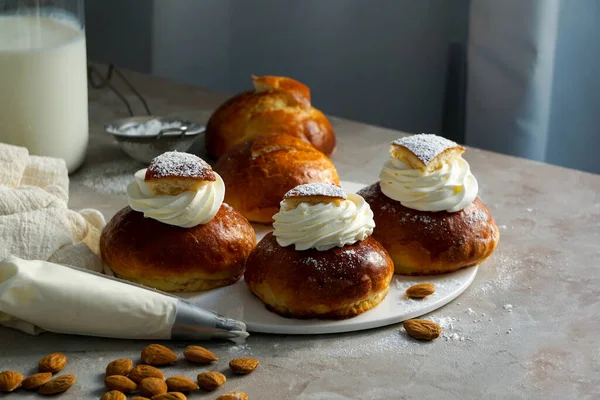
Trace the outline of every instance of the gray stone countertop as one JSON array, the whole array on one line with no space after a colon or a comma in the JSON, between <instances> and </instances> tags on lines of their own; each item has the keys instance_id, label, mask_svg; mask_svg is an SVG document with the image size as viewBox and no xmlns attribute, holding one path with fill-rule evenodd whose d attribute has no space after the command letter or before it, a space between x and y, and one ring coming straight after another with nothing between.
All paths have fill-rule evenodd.
<instances>
[{"instance_id":1,"label":"gray stone countertop","mask_svg":"<svg viewBox=\"0 0 600 400\"><path fill-rule=\"evenodd\" d=\"M214 399L219 394L238 388L254 399L599 399L600 391L600 176L469 148L465 154L480 185L480 196L492 211L501 232L501 241L494 255L484 263L471 287L460 298L424 317L442 324L444 336L432 342L419 342L407 337L400 324L356 333L311 336L251 335L246 345L239 346L226 343L202 343L221 358L213 368L226 371L229 359L247 355L261 360L259 369L247 377L229 377L224 387L213 393L194 393L190 398ZM70 358L64 373L76 373L79 382L60 399L93 399L102 396L104 370L109 361L125 356L137 360L145 342L50 334L35 337L0 327L0 370L9 369L28 374L34 371L40 356L60 350ZM71 208L97 207L108 219L126 204L123 188L140 165L128 159L102 130L105 123L128 115L123 105L109 89L90 90L90 146L85 165L71 177ZM403 133L332 117L339 144L332 158L343 180L370 183L376 180L379 169L387 156L388 144ZM145 95L154 114L177 116L204 123L226 95L133 73L127 73L136 87ZM203 368L180 363L164 369L166 375L185 374L193 379ZM35 398L39 396L20 391L0 398ZM165 342L180 354L187 342ZM133 96L129 97L136 109L143 110ZM202 157L202 142L195 148Z\"/></svg>"}]
</instances>

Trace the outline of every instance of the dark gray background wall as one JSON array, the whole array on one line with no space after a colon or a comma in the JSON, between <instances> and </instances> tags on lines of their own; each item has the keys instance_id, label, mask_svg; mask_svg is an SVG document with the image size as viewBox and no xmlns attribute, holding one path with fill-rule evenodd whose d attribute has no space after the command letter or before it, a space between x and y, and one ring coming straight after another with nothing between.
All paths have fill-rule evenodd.
<instances>
[{"instance_id":1,"label":"dark gray background wall","mask_svg":"<svg viewBox=\"0 0 600 400\"><path fill-rule=\"evenodd\" d=\"M558 38L556 48L549 135L546 161L557 164L585 170L600 173L600 3L596 0L581 0L575 1L563 0L560 5Z\"/></svg>"},{"instance_id":2,"label":"dark gray background wall","mask_svg":"<svg viewBox=\"0 0 600 400\"><path fill-rule=\"evenodd\" d=\"M460 133L448 127L442 132L445 109L447 114L456 106L453 92L447 90L449 48L451 43L458 43L462 49L467 39L468 0L317 0L291 1L269 0L86 0L89 58L117 64L184 82L230 92L237 92L250 88L250 74L270 74L290 76L303 81L311 87L314 105L330 114L413 132L442 133L461 141Z\"/></svg>"},{"instance_id":3,"label":"dark gray background wall","mask_svg":"<svg viewBox=\"0 0 600 400\"><path fill-rule=\"evenodd\" d=\"M89 59L107 62L114 62L120 65L145 73L151 73L152 49L152 26L154 10L154 2L150 0L87 0L85 4L86 36Z\"/></svg>"}]
</instances>

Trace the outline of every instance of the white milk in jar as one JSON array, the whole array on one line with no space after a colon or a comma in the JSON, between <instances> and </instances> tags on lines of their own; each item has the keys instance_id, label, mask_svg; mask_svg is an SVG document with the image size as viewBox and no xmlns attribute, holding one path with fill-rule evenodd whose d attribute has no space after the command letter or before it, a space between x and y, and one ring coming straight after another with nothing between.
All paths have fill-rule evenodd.
<instances>
[{"instance_id":1,"label":"white milk in jar","mask_svg":"<svg viewBox=\"0 0 600 400\"><path fill-rule=\"evenodd\" d=\"M27 147L31 154L64 158L70 173L81 165L85 155L88 139L87 78L85 33L75 22L47 17L19 15L0 15L0 142Z\"/></svg>"}]
</instances>

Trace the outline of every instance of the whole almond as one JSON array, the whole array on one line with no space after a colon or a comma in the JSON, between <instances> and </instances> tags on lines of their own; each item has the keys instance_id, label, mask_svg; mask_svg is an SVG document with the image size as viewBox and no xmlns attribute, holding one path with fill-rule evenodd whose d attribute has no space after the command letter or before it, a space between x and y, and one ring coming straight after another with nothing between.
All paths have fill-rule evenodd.
<instances>
[{"instance_id":1,"label":"whole almond","mask_svg":"<svg viewBox=\"0 0 600 400\"><path fill-rule=\"evenodd\" d=\"M246 393L239 391L233 391L221 395L215 400L248 400L248 397Z\"/></svg>"},{"instance_id":2,"label":"whole almond","mask_svg":"<svg viewBox=\"0 0 600 400\"><path fill-rule=\"evenodd\" d=\"M250 358L238 358L230 361L229 366L232 371L237 374L248 374L255 370L260 363L258 360Z\"/></svg>"},{"instance_id":3,"label":"whole almond","mask_svg":"<svg viewBox=\"0 0 600 400\"><path fill-rule=\"evenodd\" d=\"M23 380L24 376L18 372L12 371L4 371L0 373L0 392L8 393L13 391L18 388L21 384Z\"/></svg>"},{"instance_id":4,"label":"whole almond","mask_svg":"<svg viewBox=\"0 0 600 400\"><path fill-rule=\"evenodd\" d=\"M169 391L178 392L188 392L200 389L196 382L187 377L183 376L174 376L167 379L166 381Z\"/></svg>"},{"instance_id":5,"label":"whole almond","mask_svg":"<svg viewBox=\"0 0 600 400\"><path fill-rule=\"evenodd\" d=\"M185 358L189 361L193 363L206 364L219 359L215 354L208 350L200 346L187 346L183 353Z\"/></svg>"},{"instance_id":6,"label":"whole almond","mask_svg":"<svg viewBox=\"0 0 600 400\"><path fill-rule=\"evenodd\" d=\"M120 375L113 375L105 378L105 384L108 389L112 390L116 390L124 393L128 393L136 390L138 385L128 377Z\"/></svg>"},{"instance_id":7,"label":"whole almond","mask_svg":"<svg viewBox=\"0 0 600 400\"><path fill-rule=\"evenodd\" d=\"M106 368L106 376L121 375L125 376L129 374L133 368L133 363L131 359L126 358L123 358L112 361Z\"/></svg>"},{"instance_id":8,"label":"whole almond","mask_svg":"<svg viewBox=\"0 0 600 400\"><path fill-rule=\"evenodd\" d=\"M145 364L152 365L165 365L175 363L177 360L177 356L168 347L158 344L150 344L143 349L141 355L141 359Z\"/></svg>"},{"instance_id":9,"label":"whole almond","mask_svg":"<svg viewBox=\"0 0 600 400\"><path fill-rule=\"evenodd\" d=\"M35 390L52 379L52 373L48 372L38 373L34 374L23 380L22 385L24 389L29 390Z\"/></svg>"},{"instance_id":10,"label":"whole almond","mask_svg":"<svg viewBox=\"0 0 600 400\"><path fill-rule=\"evenodd\" d=\"M416 339L423 340L432 340L440 336L442 329L441 327L432 321L416 319L404 321L403 325L407 333L412 337Z\"/></svg>"},{"instance_id":11,"label":"whole almond","mask_svg":"<svg viewBox=\"0 0 600 400\"><path fill-rule=\"evenodd\" d=\"M152 397L152 400L187 400L186 396L182 393L176 392L169 392L167 393L166 393L155 396Z\"/></svg>"},{"instance_id":12,"label":"whole almond","mask_svg":"<svg viewBox=\"0 0 600 400\"><path fill-rule=\"evenodd\" d=\"M152 366L148 365L138 365L132 369L128 376L131 380L139 384L144 378L154 377L159 378L164 380L164 374L158 369Z\"/></svg>"},{"instance_id":13,"label":"whole almond","mask_svg":"<svg viewBox=\"0 0 600 400\"><path fill-rule=\"evenodd\" d=\"M151 397L161 394L166 393L168 390L167 385L163 379L149 377L151 378L146 378L141 381L138 388L142 396Z\"/></svg>"},{"instance_id":14,"label":"whole almond","mask_svg":"<svg viewBox=\"0 0 600 400\"><path fill-rule=\"evenodd\" d=\"M420 283L409 287L406 291L406 296L413 298L423 298L432 294L435 292L435 288L434 284L430 283Z\"/></svg>"},{"instance_id":15,"label":"whole almond","mask_svg":"<svg viewBox=\"0 0 600 400\"><path fill-rule=\"evenodd\" d=\"M43 395L50 395L64 392L68 390L76 381L75 375L69 374L65 374L57 377L51 380L43 385L39 388L39 393Z\"/></svg>"},{"instance_id":16,"label":"whole almond","mask_svg":"<svg viewBox=\"0 0 600 400\"><path fill-rule=\"evenodd\" d=\"M48 372L55 373L61 371L65 366L67 362L67 358L64 354L60 353L53 353L44 357L40 360L38 364L40 372Z\"/></svg>"},{"instance_id":17,"label":"whole almond","mask_svg":"<svg viewBox=\"0 0 600 400\"><path fill-rule=\"evenodd\" d=\"M119 391L115 390L111 390L111 391L105 393L100 399L101 400L125 400L127 399L125 394Z\"/></svg>"},{"instance_id":18,"label":"whole almond","mask_svg":"<svg viewBox=\"0 0 600 400\"><path fill-rule=\"evenodd\" d=\"M197 377L198 385L203 389L207 391L212 391L216 389L225 383L226 379L225 375L218 372L212 371L210 372L206 372L200 373Z\"/></svg>"}]
</instances>

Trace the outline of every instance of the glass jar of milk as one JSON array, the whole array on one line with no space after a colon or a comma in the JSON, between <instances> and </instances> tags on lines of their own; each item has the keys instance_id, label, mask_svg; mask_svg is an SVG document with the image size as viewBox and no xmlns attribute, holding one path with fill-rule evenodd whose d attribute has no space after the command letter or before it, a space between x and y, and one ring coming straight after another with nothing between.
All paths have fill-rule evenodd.
<instances>
[{"instance_id":1,"label":"glass jar of milk","mask_svg":"<svg viewBox=\"0 0 600 400\"><path fill-rule=\"evenodd\" d=\"M88 127L86 47L84 28L84 5L82 0L0 0L0 142L27 147L31 154L64 158L70 173L76 170L84 160L88 139Z\"/></svg>"}]
</instances>

